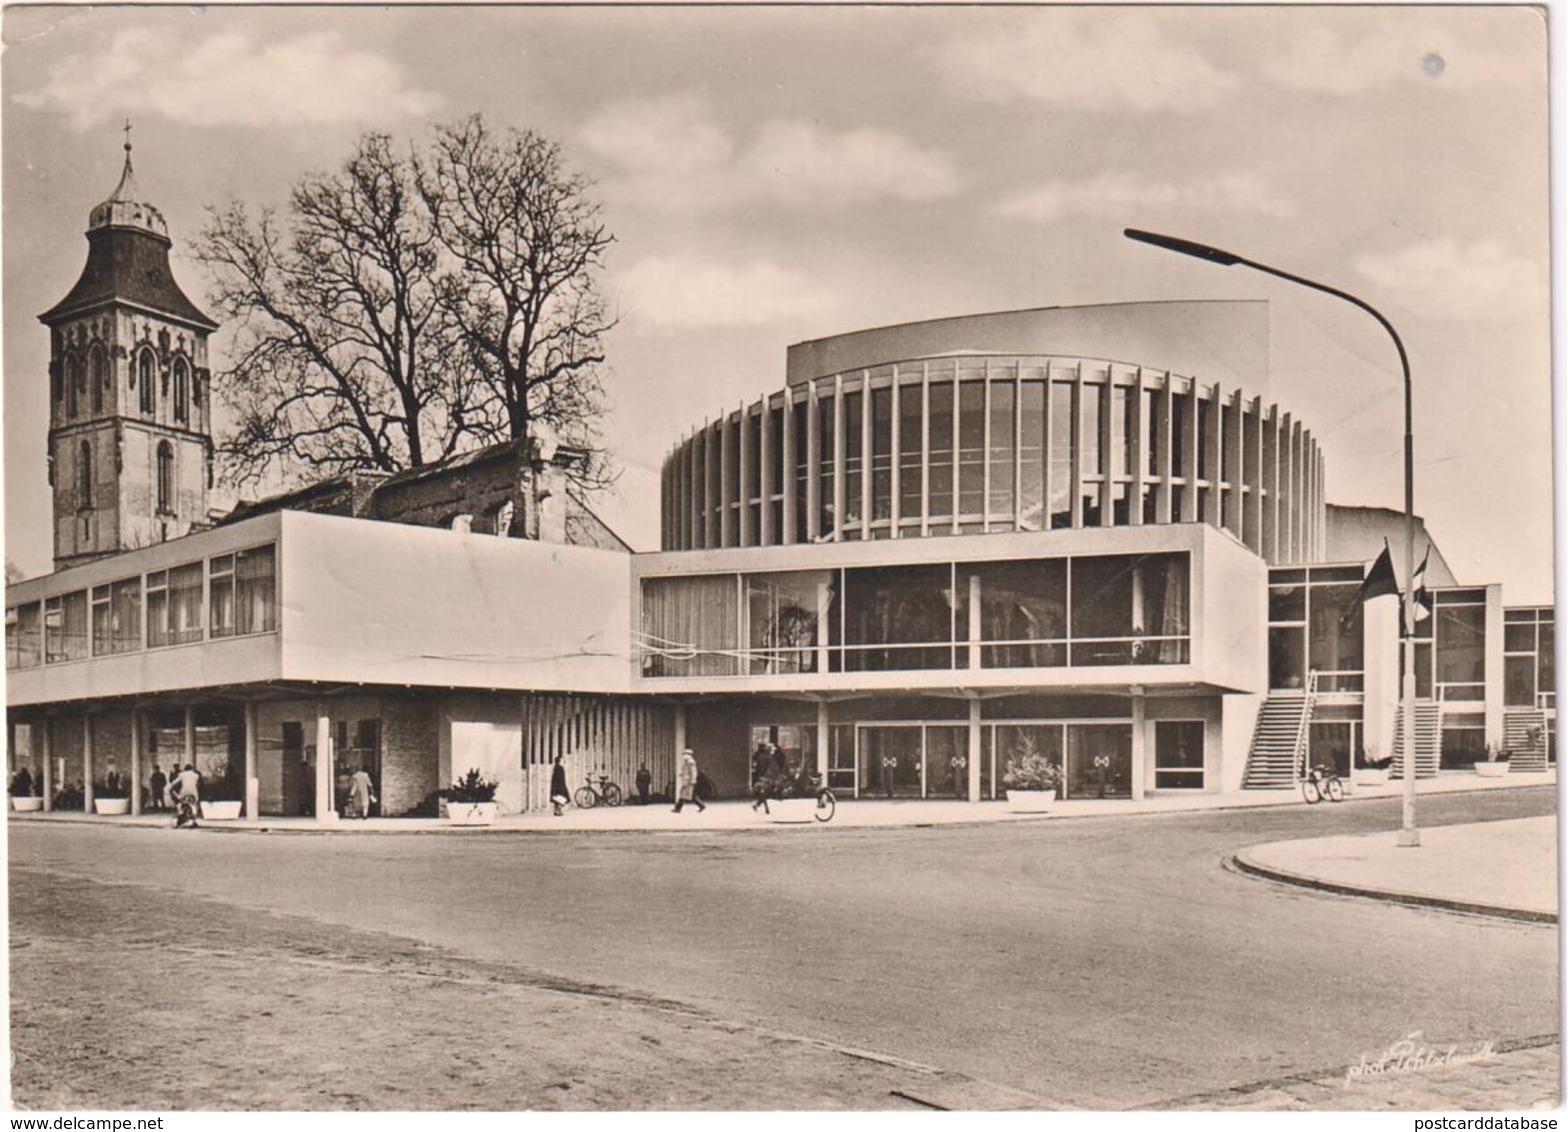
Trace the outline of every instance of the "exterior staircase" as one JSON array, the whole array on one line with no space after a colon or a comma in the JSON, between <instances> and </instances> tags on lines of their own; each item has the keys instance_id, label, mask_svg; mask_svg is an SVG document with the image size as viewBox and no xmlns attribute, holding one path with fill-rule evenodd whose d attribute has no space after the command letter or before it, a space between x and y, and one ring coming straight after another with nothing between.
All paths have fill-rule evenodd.
<instances>
[{"instance_id":1,"label":"exterior staircase","mask_svg":"<svg viewBox=\"0 0 1568 1132\"><path fill-rule=\"evenodd\" d=\"M1257 718L1242 785L1244 789L1291 789L1299 779L1306 747L1306 739L1315 699L1316 673L1311 673L1306 690L1275 690L1267 696Z\"/></svg>"},{"instance_id":2,"label":"exterior staircase","mask_svg":"<svg viewBox=\"0 0 1568 1132\"><path fill-rule=\"evenodd\" d=\"M1548 770L1547 755L1547 721L1545 712L1539 709L1522 708L1506 710L1504 718L1504 745L1511 752L1510 773L1544 773ZM1531 742L1531 729L1535 729L1535 743Z\"/></svg>"},{"instance_id":3,"label":"exterior staircase","mask_svg":"<svg viewBox=\"0 0 1568 1132\"><path fill-rule=\"evenodd\" d=\"M1440 762L1442 708L1437 701L1419 700L1414 704L1415 732L1415 762L1417 778L1433 777L1437 774ZM1403 763L1403 710L1396 710L1391 778L1401 778Z\"/></svg>"}]
</instances>

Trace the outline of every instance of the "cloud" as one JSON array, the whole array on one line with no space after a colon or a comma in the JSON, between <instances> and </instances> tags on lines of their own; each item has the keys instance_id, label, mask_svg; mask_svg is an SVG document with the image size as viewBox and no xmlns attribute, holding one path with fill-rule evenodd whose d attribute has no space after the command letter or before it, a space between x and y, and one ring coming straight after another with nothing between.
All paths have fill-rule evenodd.
<instances>
[{"instance_id":1,"label":"cloud","mask_svg":"<svg viewBox=\"0 0 1568 1132\"><path fill-rule=\"evenodd\" d=\"M172 40L168 33L134 29L118 33L106 50L64 58L41 90L17 96L22 105L63 113L77 131L126 114L158 113L170 120L200 126L234 125L261 127L383 120L389 116L426 114L440 106L438 95L407 86L399 66L377 54L344 45L335 33L310 33L263 45L240 32Z\"/></svg>"},{"instance_id":2,"label":"cloud","mask_svg":"<svg viewBox=\"0 0 1568 1132\"><path fill-rule=\"evenodd\" d=\"M1351 261L1356 272L1403 305L1431 316L1470 318L1496 318L1500 310L1509 314L1530 313L1544 308L1548 297L1548 273L1544 258L1537 262L1509 253L1498 241L1484 240L1465 246L1449 238L1414 244L1395 251L1365 254Z\"/></svg>"},{"instance_id":3,"label":"cloud","mask_svg":"<svg viewBox=\"0 0 1568 1132\"><path fill-rule=\"evenodd\" d=\"M1343 20L1332 13L1260 57L1259 64L1265 77L1290 90L1348 95L1400 84L1422 84L1435 88L1511 87L1545 80L1545 30L1534 13L1511 13L1507 26L1492 18L1487 25L1469 27L1470 34L1456 34L1452 28L1439 29L1401 13L1397 20L1383 20L1371 28L1360 18L1342 28L1333 26ZM1510 32L1530 32L1532 24L1538 32L1538 49L1532 54L1527 39L1509 43Z\"/></svg>"},{"instance_id":4,"label":"cloud","mask_svg":"<svg viewBox=\"0 0 1568 1132\"><path fill-rule=\"evenodd\" d=\"M829 210L887 201L922 202L953 196L961 181L947 155L912 144L893 132L870 128L835 131L804 120L769 119L743 138L721 125L709 99L693 93L676 93L663 97L610 104L591 116L580 133L584 145L616 168L602 183L606 195L657 210L683 212L761 205Z\"/></svg>"},{"instance_id":5,"label":"cloud","mask_svg":"<svg viewBox=\"0 0 1568 1132\"><path fill-rule=\"evenodd\" d=\"M1058 180L1009 196L996 207L1000 215L1047 223L1068 214L1127 217L1137 210L1205 209L1288 217L1296 212L1292 204L1274 194L1263 177L1253 172L1230 172L1206 176L1202 180L1182 184L1144 180L1127 173L1109 173L1079 181Z\"/></svg>"},{"instance_id":6,"label":"cloud","mask_svg":"<svg viewBox=\"0 0 1568 1132\"><path fill-rule=\"evenodd\" d=\"M619 275L628 322L644 324L658 330L756 326L782 318L812 316L832 308L834 295L823 281L763 261L740 267L708 261L692 254L644 258Z\"/></svg>"},{"instance_id":7,"label":"cloud","mask_svg":"<svg viewBox=\"0 0 1568 1132\"><path fill-rule=\"evenodd\" d=\"M1009 24L990 24L982 29L956 36L937 48L937 66L949 87L963 96L994 103L1027 100L1083 109L1194 112L1210 108L1234 94L1241 84L1236 76L1210 62L1195 46L1184 42L1171 21L1155 14L1099 8L1085 13L1056 8L1035 10Z\"/></svg>"}]
</instances>

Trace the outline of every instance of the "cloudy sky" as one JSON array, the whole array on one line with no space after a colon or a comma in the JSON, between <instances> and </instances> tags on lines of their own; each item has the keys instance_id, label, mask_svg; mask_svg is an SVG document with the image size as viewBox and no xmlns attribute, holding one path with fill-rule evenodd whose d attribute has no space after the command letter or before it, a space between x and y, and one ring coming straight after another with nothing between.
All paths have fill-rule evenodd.
<instances>
[{"instance_id":1,"label":"cloudy sky","mask_svg":"<svg viewBox=\"0 0 1568 1132\"><path fill-rule=\"evenodd\" d=\"M619 492L601 508L638 548L656 547L656 470L667 448L707 417L781 386L787 345L858 328L988 310L1169 298L1267 298L1272 310L1273 398L1312 426L1326 453L1331 501L1402 507L1399 367L1386 336L1354 308L1247 271L1220 269L1123 240L1126 225L1182 234L1357 292L1388 314L1408 344L1417 385L1417 503L1462 581L1503 581L1508 602L1550 600L1551 520L1545 18L1526 9L751 8L335 9L205 8L14 8L4 12L4 298L6 555L32 574L49 568L48 491L44 477L47 335L34 316L66 294L84 262L86 215L118 179L122 118L134 119L138 181L172 225L178 278L199 302L208 282L181 251L208 207L231 198L278 205L303 171L334 165L367 128L419 139L432 123L476 111L561 138L572 166L592 177L617 240L604 284L623 318L610 343L615 413L605 432L625 468Z\"/></svg>"}]
</instances>

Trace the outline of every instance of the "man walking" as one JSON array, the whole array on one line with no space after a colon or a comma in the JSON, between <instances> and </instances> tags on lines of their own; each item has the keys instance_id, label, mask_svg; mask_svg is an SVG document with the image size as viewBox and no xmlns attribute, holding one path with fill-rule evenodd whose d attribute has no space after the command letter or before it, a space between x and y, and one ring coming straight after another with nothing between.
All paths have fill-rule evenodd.
<instances>
[{"instance_id":1,"label":"man walking","mask_svg":"<svg viewBox=\"0 0 1568 1132\"><path fill-rule=\"evenodd\" d=\"M149 808L157 812L162 812L166 809L164 804L168 781L160 766L155 764L150 778L149 801Z\"/></svg>"},{"instance_id":2,"label":"man walking","mask_svg":"<svg viewBox=\"0 0 1568 1132\"><path fill-rule=\"evenodd\" d=\"M694 803L702 813L707 807L697 795L696 788L698 776L698 768L693 752L690 748L685 748L681 755L677 781L677 798L673 812L680 813L685 803L689 801Z\"/></svg>"}]
</instances>

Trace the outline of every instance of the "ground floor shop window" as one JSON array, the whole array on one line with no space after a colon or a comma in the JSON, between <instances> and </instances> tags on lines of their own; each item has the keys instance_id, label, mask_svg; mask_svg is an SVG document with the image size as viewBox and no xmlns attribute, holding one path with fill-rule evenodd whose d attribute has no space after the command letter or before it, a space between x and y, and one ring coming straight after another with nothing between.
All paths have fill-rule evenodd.
<instances>
[{"instance_id":1,"label":"ground floor shop window","mask_svg":"<svg viewBox=\"0 0 1568 1132\"><path fill-rule=\"evenodd\" d=\"M1474 762L1486 760L1486 747L1484 723L1481 717L1476 716L1473 723L1462 717L1458 719L1449 718L1443 721L1441 747L1441 769L1471 769Z\"/></svg>"},{"instance_id":2,"label":"ground floor shop window","mask_svg":"<svg viewBox=\"0 0 1568 1132\"><path fill-rule=\"evenodd\" d=\"M751 728L751 763L748 769L748 785L750 789L756 789L760 777L797 777L803 769L815 775L816 770L815 725L779 725L757 724Z\"/></svg>"},{"instance_id":3,"label":"ground floor shop window","mask_svg":"<svg viewBox=\"0 0 1568 1132\"><path fill-rule=\"evenodd\" d=\"M1204 747L1205 723L1199 720L1161 721L1155 723L1155 789L1184 789L1201 790L1204 786Z\"/></svg>"}]
</instances>

